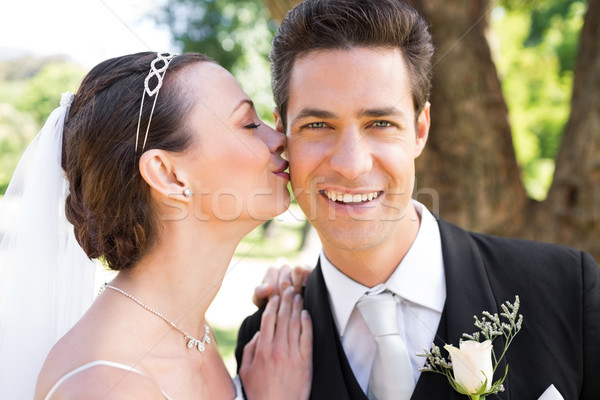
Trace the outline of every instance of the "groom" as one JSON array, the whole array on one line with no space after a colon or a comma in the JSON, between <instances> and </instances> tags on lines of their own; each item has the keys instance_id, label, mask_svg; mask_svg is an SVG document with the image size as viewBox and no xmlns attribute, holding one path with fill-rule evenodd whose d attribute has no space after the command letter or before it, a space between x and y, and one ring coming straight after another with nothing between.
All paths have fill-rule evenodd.
<instances>
[{"instance_id":1,"label":"groom","mask_svg":"<svg viewBox=\"0 0 600 400\"><path fill-rule=\"evenodd\" d=\"M415 355L431 345L458 344L462 334L475 332L473 316L485 310L497 314L500 304L520 296L524 324L495 373L495 382L510 364L503 392L489 398L510 399L538 399L551 385L566 399L594 399L600 392L600 269L588 254L559 246L493 237L469 232L433 216L423 205L411 199L414 182L414 163L426 145L430 123L429 94L432 46L426 24L414 10L398 0L307 0L289 13L275 36L271 55L277 129L287 134L292 188L304 213L317 231L324 247L318 263L309 278L303 295L314 324L314 370L311 399L364 399L376 389L372 379L403 370L405 376L387 383L387 389L404 391L397 399L465 399L452 390L444 376L419 370L426 359ZM395 301L396 321L405 356L393 357L395 364L371 376L379 349L363 304L383 293ZM242 324L236 354L240 360L242 349L260 327L260 311ZM495 340L496 352L505 347L501 337Z\"/></svg>"}]
</instances>

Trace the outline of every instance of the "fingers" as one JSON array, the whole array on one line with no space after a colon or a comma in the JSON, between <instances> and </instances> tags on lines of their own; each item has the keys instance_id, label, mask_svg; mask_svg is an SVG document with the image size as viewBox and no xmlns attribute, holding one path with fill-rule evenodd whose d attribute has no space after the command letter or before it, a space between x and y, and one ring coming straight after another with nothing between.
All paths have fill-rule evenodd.
<instances>
[{"instance_id":1,"label":"fingers","mask_svg":"<svg viewBox=\"0 0 600 400\"><path fill-rule=\"evenodd\" d=\"M277 285L277 292L281 294L284 293L287 288L287 287L292 286L292 280L291 273L290 269L288 265L282 265L280 269L279 268L279 273Z\"/></svg>"},{"instance_id":2,"label":"fingers","mask_svg":"<svg viewBox=\"0 0 600 400\"><path fill-rule=\"evenodd\" d=\"M252 299L253 303L259 308L265 306L268 300L274 293L274 289L270 284L266 282L255 288L254 293Z\"/></svg>"},{"instance_id":3,"label":"fingers","mask_svg":"<svg viewBox=\"0 0 600 400\"><path fill-rule=\"evenodd\" d=\"M294 349L298 348L301 332L301 315L303 304L303 300L301 295L295 293L294 297L289 325L288 340L288 344L290 349Z\"/></svg>"},{"instance_id":4,"label":"fingers","mask_svg":"<svg viewBox=\"0 0 600 400\"><path fill-rule=\"evenodd\" d=\"M302 326L300 337L300 353L303 360L312 362L313 336L312 321L308 311L302 309L301 314L301 328Z\"/></svg>"},{"instance_id":5,"label":"fingers","mask_svg":"<svg viewBox=\"0 0 600 400\"><path fill-rule=\"evenodd\" d=\"M259 339L259 343L260 342L270 343L273 339L275 332L275 328L280 299L277 295L270 299L266 306L262 316L260 330L262 333Z\"/></svg>"},{"instance_id":6,"label":"fingers","mask_svg":"<svg viewBox=\"0 0 600 400\"><path fill-rule=\"evenodd\" d=\"M244 347L240 375L249 398L272 399L292 398L307 399L310 393L310 384L313 370L312 357L313 333L311 320L307 311L303 310L303 298L289 286L281 296L275 295L266 305L261 321L260 334L255 335L251 341ZM266 380L269 384L265 385Z\"/></svg>"},{"instance_id":7,"label":"fingers","mask_svg":"<svg viewBox=\"0 0 600 400\"><path fill-rule=\"evenodd\" d=\"M282 295L287 287L292 286L297 293L301 293L308 274L302 267L296 267L292 271L288 265L283 265L279 268L270 267L265 274L262 284L255 288L252 300L257 307L263 307L267 302L269 298L276 294Z\"/></svg>"},{"instance_id":8,"label":"fingers","mask_svg":"<svg viewBox=\"0 0 600 400\"><path fill-rule=\"evenodd\" d=\"M274 287L277 285L278 277L279 273L279 269L274 267L269 267L266 272L264 277L263 278L263 283L267 283Z\"/></svg>"},{"instance_id":9,"label":"fingers","mask_svg":"<svg viewBox=\"0 0 600 400\"><path fill-rule=\"evenodd\" d=\"M260 332L261 331L257 331L253 337L246 345L243 350L241 369L251 368L250 367L253 363L256 352L256 349Z\"/></svg>"},{"instance_id":10,"label":"fingers","mask_svg":"<svg viewBox=\"0 0 600 400\"><path fill-rule=\"evenodd\" d=\"M279 269L273 267L269 267L266 272L261 285L255 288L254 294L252 300L255 305L259 308L265 306L269 298L278 293L276 289L278 284L279 274Z\"/></svg>"},{"instance_id":11,"label":"fingers","mask_svg":"<svg viewBox=\"0 0 600 400\"><path fill-rule=\"evenodd\" d=\"M296 293L302 293L303 288L306 284L308 277L312 271L312 268L308 266L295 266L291 271L291 283L294 288Z\"/></svg>"},{"instance_id":12,"label":"fingers","mask_svg":"<svg viewBox=\"0 0 600 400\"><path fill-rule=\"evenodd\" d=\"M292 313L294 295L293 288L288 286L284 293L278 310L274 342L276 346L283 350L287 349L289 344L288 335L289 325Z\"/></svg>"}]
</instances>

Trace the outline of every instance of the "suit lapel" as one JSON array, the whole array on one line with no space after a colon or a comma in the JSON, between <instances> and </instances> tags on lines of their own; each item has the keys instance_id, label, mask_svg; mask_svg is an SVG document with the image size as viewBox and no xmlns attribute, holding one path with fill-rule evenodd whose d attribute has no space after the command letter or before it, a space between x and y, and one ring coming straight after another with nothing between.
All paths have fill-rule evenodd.
<instances>
[{"instance_id":1,"label":"suit lapel","mask_svg":"<svg viewBox=\"0 0 600 400\"><path fill-rule=\"evenodd\" d=\"M482 311L488 311L493 314L498 312L499 307L492 290L483 260L473 239L468 232L461 229L438 218L440 230L444 263L447 293L445 306L442 318L446 325L445 336L441 325L435 340L440 343L444 342L458 347L459 341L463 334L478 331L474 324L474 315L481 316ZM501 335L494 342L494 351L499 357L504 347L504 339ZM504 358L498 367L494 378L498 379L504 372L506 365ZM495 398L509 400L508 390L498 394ZM450 398L465 399L464 395L456 398L456 394L446 382L451 393ZM420 376L430 375L433 373L425 373ZM508 385L508 377L504 384Z\"/></svg>"},{"instance_id":2,"label":"suit lapel","mask_svg":"<svg viewBox=\"0 0 600 400\"><path fill-rule=\"evenodd\" d=\"M319 262L310 276L304 293L305 307L310 313L313 323L313 383L310 400L350 399L367 399L355 378L345 355L333 318L330 306L328 294Z\"/></svg>"},{"instance_id":3,"label":"suit lapel","mask_svg":"<svg viewBox=\"0 0 600 400\"><path fill-rule=\"evenodd\" d=\"M449 386L446 377L435 373L426 373L422 372L418 380L411 398L413 400L423 400L427 399L448 400L452 398L453 392L452 390L448 390ZM442 348L446 341L447 334L446 309L444 308L434 342L438 346Z\"/></svg>"}]
</instances>

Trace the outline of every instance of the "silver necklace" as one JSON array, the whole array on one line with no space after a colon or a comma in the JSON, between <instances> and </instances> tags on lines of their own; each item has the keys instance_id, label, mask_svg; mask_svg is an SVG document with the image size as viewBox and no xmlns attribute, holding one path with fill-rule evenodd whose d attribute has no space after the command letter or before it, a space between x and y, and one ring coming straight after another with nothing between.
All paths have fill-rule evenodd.
<instances>
[{"instance_id":1,"label":"silver necklace","mask_svg":"<svg viewBox=\"0 0 600 400\"><path fill-rule=\"evenodd\" d=\"M210 330L207 324L204 324L204 336L202 340L196 339L184 330L180 328L174 323L172 322L163 315L145 304L132 295L126 292L121 289L106 283L103 288L109 288L129 298L148 311L154 314L163 320L167 323L173 328L182 334L187 342L187 348L190 349L196 347L199 352L204 353L206 344L211 343L210 334Z\"/></svg>"}]
</instances>

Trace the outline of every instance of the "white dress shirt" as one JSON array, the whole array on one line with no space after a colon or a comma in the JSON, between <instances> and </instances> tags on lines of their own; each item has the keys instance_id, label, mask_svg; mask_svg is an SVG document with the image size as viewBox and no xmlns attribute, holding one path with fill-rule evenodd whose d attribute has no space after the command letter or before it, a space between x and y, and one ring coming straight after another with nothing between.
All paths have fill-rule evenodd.
<instances>
[{"instance_id":1,"label":"white dress shirt","mask_svg":"<svg viewBox=\"0 0 600 400\"><path fill-rule=\"evenodd\" d=\"M388 289L403 300L397 304L404 316L404 324L398 328L406 343L410 356L415 384L420 375L419 368L423 367L426 358L416 356L416 353L422 353L424 348L429 349L437 331L446 297L445 278L439 229L436 219L423 205L413 200L415 207L421 218L420 226L415 240L407 253L387 282L371 288L364 286L348 277L331 264L322 251L320 258L320 262L334 318L346 356L358 382L366 394L370 371L376 349L376 344L360 313L355 306L359 298L366 292L378 292Z\"/></svg>"}]
</instances>

